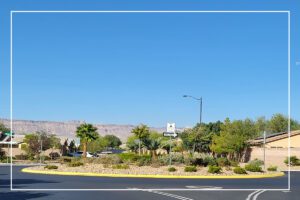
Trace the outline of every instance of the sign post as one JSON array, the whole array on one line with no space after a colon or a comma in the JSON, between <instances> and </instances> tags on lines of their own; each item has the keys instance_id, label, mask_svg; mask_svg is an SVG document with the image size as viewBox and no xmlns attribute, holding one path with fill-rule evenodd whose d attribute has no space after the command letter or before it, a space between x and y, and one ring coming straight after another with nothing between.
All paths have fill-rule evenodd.
<instances>
[{"instance_id":1,"label":"sign post","mask_svg":"<svg viewBox=\"0 0 300 200\"><path fill-rule=\"evenodd\" d=\"M165 137L169 137L169 147L170 145L169 150L169 165L173 164L172 163L171 150L172 152L172 137L175 137L173 138L177 137L176 129L175 127L175 123L167 123L167 132L164 132L163 135Z\"/></svg>"}]
</instances>

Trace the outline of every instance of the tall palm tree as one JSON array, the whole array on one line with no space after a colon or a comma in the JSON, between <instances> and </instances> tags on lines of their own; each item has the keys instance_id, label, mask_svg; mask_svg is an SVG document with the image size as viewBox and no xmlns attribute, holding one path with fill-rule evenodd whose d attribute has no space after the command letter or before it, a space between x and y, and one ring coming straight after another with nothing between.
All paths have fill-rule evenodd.
<instances>
[{"instance_id":1,"label":"tall palm tree","mask_svg":"<svg viewBox=\"0 0 300 200\"><path fill-rule=\"evenodd\" d=\"M150 133L149 127L143 124L142 124L138 126L131 130L133 131L131 131L139 140L139 156L141 153L141 144L142 140L146 139L146 137L147 139Z\"/></svg>"},{"instance_id":2,"label":"tall palm tree","mask_svg":"<svg viewBox=\"0 0 300 200\"><path fill-rule=\"evenodd\" d=\"M79 137L81 142L83 146L83 157L86 157L87 153L87 145L88 143L93 141L96 140L99 136L98 131L97 133L97 128L92 125L93 124L88 124L84 123L77 127L76 134L77 137Z\"/></svg>"}]
</instances>

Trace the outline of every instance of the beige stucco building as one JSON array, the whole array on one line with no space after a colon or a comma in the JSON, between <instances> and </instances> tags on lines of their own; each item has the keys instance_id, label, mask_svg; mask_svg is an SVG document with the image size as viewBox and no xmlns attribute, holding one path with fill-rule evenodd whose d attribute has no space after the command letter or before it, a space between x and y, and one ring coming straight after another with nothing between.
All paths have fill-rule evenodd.
<instances>
[{"instance_id":1,"label":"beige stucco building","mask_svg":"<svg viewBox=\"0 0 300 200\"><path fill-rule=\"evenodd\" d=\"M287 132L278 133L269 135L266 138L265 148L266 162L266 166L272 165L276 165L280 168L286 168L286 166L283 161L284 161L289 154L289 145L290 147L290 155L292 156L296 156L300 159L300 130L290 132L290 138ZM262 160L264 159L264 137L260 137L250 141L251 148L249 150L249 160L252 160L256 158Z\"/></svg>"}]
</instances>

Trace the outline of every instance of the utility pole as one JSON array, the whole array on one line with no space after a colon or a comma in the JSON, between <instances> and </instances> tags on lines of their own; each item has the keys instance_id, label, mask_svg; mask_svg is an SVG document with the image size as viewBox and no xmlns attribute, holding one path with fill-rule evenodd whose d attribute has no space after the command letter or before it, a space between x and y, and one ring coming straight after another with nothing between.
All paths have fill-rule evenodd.
<instances>
[{"instance_id":1,"label":"utility pole","mask_svg":"<svg viewBox=\"0 0 300 200\"><path fill-rule=\"evenodd\" d=\"M263 141L264 139L263 144L264 152L263 150L264 162L264 172L266 169L266 156L265 151L266 137L266 131L264 131L263 136Z\"/></svg>"}]
</instances>

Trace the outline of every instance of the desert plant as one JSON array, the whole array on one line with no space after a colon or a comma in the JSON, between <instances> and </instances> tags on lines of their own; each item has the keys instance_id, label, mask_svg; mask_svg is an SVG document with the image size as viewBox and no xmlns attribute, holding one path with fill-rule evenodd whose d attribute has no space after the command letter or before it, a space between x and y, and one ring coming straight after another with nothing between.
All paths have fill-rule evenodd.
<instances>
[{"instance_id":1,"label":"desert plant","mask_svg":"<svg viewBox=\"0 0 300 200\"><path fill-rule=\"evenodd\" d=\"M82 166L85 164L79 161L74 161L70 163L68 163L69 168L70 167L77 167Z\"/></svg>"},{"instance_id":2,"label":"desert plant","mask_svg":"<svg viewBox=\"0 0 300 200\"><path fill-rule=\"evenodd\" d=\"M277 171L277 166L270 166L266 169L269 171Z\"/></svg>"},{"instance_id":3,"label":"desert plant","mask_svg":"<svg viewBox=\"0 0 300 200\"><path fill-rule=\"evenodd\" d=\"M250 163L246 165L245 164L245 168L247 171L254 172L262 172L262 170L261 166L257 164Z\"/></svg>"},{"instance_id":4,"label":"desert plant","mask_svg":"<svg viewBox=\"0 0 300 200\"><path fill-rule=\"evenodd\" d=\"M222 168L218 166L213 165L209 165L208 172L211 173L215 173L213 174L217 173L221 173Z\"/></svg>"},{"instance_id":5,"label":"desert plant","mask_svg":"<svg viewBox=\"0 0 300 200\"><path fill-rule=\"evenodd\" d=\"M239 166L237 168L236 166L233 170L234 173L239 174L247 174L246 170L243 168Z\"/></svg>"},{"instance_id":6,"label":"desert plant","mask_svg":"<svg viewBox=\"0 0 300 200\"><path fill-rule=\"evenodd\" d=\"M221 167L230 166L230 161L225 157L221 157L216 159L217 165Z\"/></svg>"},{"instance_id":7,"label":"desert plant","mask_svg":"<svg viewBox=\"0 0 300 200\"><path fill-rule=\"evenodd\" d=\"M119 156L115 155L107 155L102 157L101 157L97 159L94 159L98 162L102 164L114 165L115 164L121 164L122 162L122 161Z\"/></svg>"},{"instance_id":8,"label":"desert plant","mask_svg":"<svg viewBox=\"0 0 300 200\"><path fill-rule=\"evenodd\" d=\"M196 166L185 166L184 171L187 172L197 172L197 170Z\"/></svg>"},{"instance_id":9,"label":"desert plant","mask_svg":"<svg viewBox=\"0 0 300 200\"><path fill-rule=\"evenodd\" d=\"M47 165L43 168L48 169L58 169L58 166L54 165Z\"/></svg>"},{"instance_id":10,"label":"desert plant","mask_svg":"<svg viewBox=\"0 0 300 200\"><path fill-rule=\"evenodd\" d=\"M290 159L290 165L293 166L299 166L300 164L300 160L295 156L291 156ZM284 161L284 162L287 166L289 163L289 157L287 157Z\"/></svg>"},{"instance_id":11,"label":"desert plant","mask_svg":"<svg viewBox=\"0 0 300 200\"><path fill-rule=\"evenodd\" d=\"M214 166L218 165L217 164L216 159L214 157L210 156L205 156L203 159L203 166L205 167L209 165Z\"/></svg>"},{"instance_id":12,"label":"desert plant","mask_svg":"<svg viewBox=\"0 0 300 200\"><path fill-rule=\"evenodd\" d=\"M169 172L173 172L177 171L176 168L172 167L169 167L168 170Z\"/></svg>"}]
</instances>

